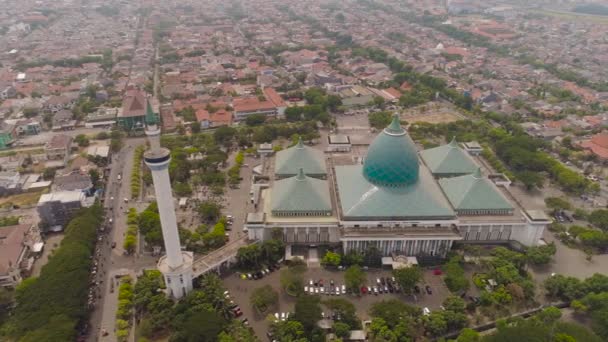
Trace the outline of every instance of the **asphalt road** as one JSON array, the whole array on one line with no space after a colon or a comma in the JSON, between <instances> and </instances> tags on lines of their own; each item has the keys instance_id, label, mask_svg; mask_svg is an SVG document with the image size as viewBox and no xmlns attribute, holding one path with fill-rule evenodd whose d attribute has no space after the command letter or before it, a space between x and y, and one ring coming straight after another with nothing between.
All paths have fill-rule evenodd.
<instances>
[{"instance_id":1,"label":"asphalt road","mask_svg":"<svg viewBox=\"0 0 608 342\"><path fill-rule=\"evenodd\" d=\"M135 277L136 273L145 268L150 268L155 266L156 259L151 257L137 256L124 256L122 245L126 228L126 213L129 204L124 203L124 198L130 198L130 188L129 183L131 170L133 166L133 154L136 147L145 143L145 138L133 138L124 140L124 145L120 152L113 155L110 173L106 183L106 190L104 206L105 208L106 228L97 247L99 253L96 258L98 264L97 275L94 280L100 284L95 287L96 300L94 309L91 313L89 333L87 341L115 341L114 331L114 324L117 305L116 276L127 274ZM104 337L101 333L102 329L106 330L109 335ZM122 183L117 180L118 174L122 174ZM112 243L116 243L116 248L111 248ZM112 283L114 281L114 288L112 291Z\"/></svg>"}]
</instances>

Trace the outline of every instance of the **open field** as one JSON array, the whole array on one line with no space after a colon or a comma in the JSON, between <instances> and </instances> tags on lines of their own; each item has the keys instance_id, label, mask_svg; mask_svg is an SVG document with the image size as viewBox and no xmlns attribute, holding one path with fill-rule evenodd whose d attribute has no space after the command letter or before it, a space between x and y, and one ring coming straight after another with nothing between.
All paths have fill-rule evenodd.
<instances>
[{"instance_id":1,"label":"open field","mask_svg":"<svg viewBox=\"0 0 608 342\"><path fill-rule=\"evenodd\" d=\"M0 207L5 205L9 203L20 206L35 205L38 201L41 195L47 191L45 190L42 191L27 193L18 194L6 197L0 198Z\"/></svg>"}]
</instances>

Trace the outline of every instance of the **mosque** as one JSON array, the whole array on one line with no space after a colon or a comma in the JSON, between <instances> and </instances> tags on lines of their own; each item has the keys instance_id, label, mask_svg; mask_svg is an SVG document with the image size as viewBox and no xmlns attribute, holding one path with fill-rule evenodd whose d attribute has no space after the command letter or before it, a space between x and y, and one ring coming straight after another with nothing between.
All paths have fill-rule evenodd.
<instances>
[{"instance_id":1,"label":"mosque","mask_svg":"<svg viewBox=\"0 0 608 342\"><path fill-rule=\"evenodd\" d=\"M529 246L539 245L544 228L551 222L541 210L525 210L509 192L510 181L501 175L486 174L475 159L454 140L446 145L419 151L395 115L391 124L374 138L362 162L340 163L329 154L299 142L295 146L276 153L269 183L256 192L256 211L247 215L246 229L251 240L265 240L281 231L289 254L294 247L299 250L314 249L321 245L340 246L344 253L351 251L364 252L374 246L383 256L444 257L456 241L464 243L507 243Z\"/></svg>"}]
</instances>

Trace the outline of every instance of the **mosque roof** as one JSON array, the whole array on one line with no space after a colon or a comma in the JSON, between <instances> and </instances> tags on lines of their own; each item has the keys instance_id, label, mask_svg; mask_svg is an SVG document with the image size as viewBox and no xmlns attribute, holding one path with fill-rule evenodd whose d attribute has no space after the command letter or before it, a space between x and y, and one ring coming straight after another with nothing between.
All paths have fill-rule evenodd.
<instances>
[{"instance_id":1,"label":"mosque roof","mask_svg":"<svg viewBox=\"0 0 608 342\"><path fill-rule=\"evenodd\" d=\"M363 166L363 176L368 182L379 186L390 187L398 187L414 184L418 181L419 167L419 162L417 154L417 150L413 142L406 132L401 126L397 115L395 115L390 125L383 130L373 141L370 146Z\"/></svg>"},{"instance_id":2,"label":"mosque roof","mask_svg":"<svg viewBox=\"0 0 608 342\"><path fill-rule=\"evenodd\" d=\"M439 183L451 204L457 210L513 210L514 208L505 197L488 178L483 177L479 168L474 173L457 177L440 179Z\"/></svg>"},{"instance_id":3,"label":"mosque roof","mask_svg":"<svg viewBox=\"0 0 608 342\"><path fill-rule=\"evenodd\" d=\"M326 181L306 176L302 167L296 176L276 181L272 189L271 204L271 211L288 212L315 212L324 211L331 212L332 208L328 185Z\"/></svg>"},{"instance_id":4,"label":"mosque roof","mask_svg":"<svg viewBox=\"0 0 608 342\"><path fill-rule=\"evenodd\" d=\"M300 168L303 168L305 174L309 176L321 176L326 175L326 170L323 152L319 150L304 145L300 137L300 139L296 145L281 151L276 154L275 173L277 176L286 177L294 176L298 174Z\"/></svg>"},{"instance_id":5,"label":"mosque roof","mask_svg":"<svg viewBox=\"0 0 608 342\"><path fill-rule=\"evenodd\" d=\"M429 168L434 175L460 175L473 173L478 167L470 156L458 144L454 138L449 144L444 145L421 151L420 156L424 162Z\"/></svg>"}]
</instances>

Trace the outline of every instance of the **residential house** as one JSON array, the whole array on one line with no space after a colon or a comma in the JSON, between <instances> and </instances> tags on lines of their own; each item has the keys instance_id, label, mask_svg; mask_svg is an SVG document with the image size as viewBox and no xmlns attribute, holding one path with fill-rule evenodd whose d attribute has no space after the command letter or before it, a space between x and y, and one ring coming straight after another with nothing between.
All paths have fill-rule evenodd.
<instances>
[{"instance_id":1,"label":"residential house","mask_svg":"<svg viewBox=\"0 0 608 342\"><path fill-rule=\"evenodd\" d=\"M91 190L93 186L90 176L86 174L79 172L73 172L64 175L56 176L54 179L54 187L56 191L76 191L87 192Z\"/></svg>"},{"instance_id":2,"label":"residential house","mask_svg":"<svg viewBox=\"0 0 608 342\"><path fill-rule=\"evenodd\" d=\"M16 132L18 136L31 135L39 135L42 130L42 128L39 121L30 118L28 119L19 119L15 124Z\"/></svg>"},{"instance_id":3,"label":"residential house","mask_svg":"<svg viewBox=\"0 0 608 342\"><path fill-rule=\"evenodd\" d=\"M69 130L73 130L76 125L76 120L73 119L73 113L69 110L64 109L55 113L52 120L52 130L54 131Z\"/></svg>"},{"instance_id":4,"label":"residential house","mask_svg":"<svg viewBox=\"0 0 608 342\"><path fill-rule=\"evenodd\" d=\"M77 99L77 96L67 95L53 95L44 103L44 108L49 110L55 113L60 111L64 109L70 109L75 103Z\"/></svg>"},{"instance_id":5,"label":"residential house","mask_svg":"<svg viewBox=\"0 0 608 342\"><path fill-rule=\"evenodd\" d=\"M22 281L22 269L28 268L27 261L28 252L32 246L29 244L28 233L33 226L26 224L12 226L2 227L0 230L0 286L3 287L13 288Z\"/></svg>"},{"instance_id":6,"label":"residential house","mask_svg":"<svg viewBox=\"0 0 608 342\"><path fill-rule=\"evenodd\" d=\"M15 88L11 85L12 86L7 86L1 91L0 92L0 99L4 100L9 98L13 98L17 96L17 92Z\"/></svg>"},{"instance_id":7,"label":"residential house","mask_svg":"<svg viewBox=\"0 0 608 342\"><path fill-rule=\"evenodd\" d=\"M48 160L63 160L65 164L68 159L71 152L72 137L66 135L58 134L52 136L45 146L45 153Z\"/></svg>"},{"instance_id":8,"label":"residential house","mask_svg":"<svg viewBox=\"0 0 608 342\"><path fill-rule=\"evenodd\" d=\"M19 172L15 171L0 171L0 197L15 194L21 192L22 188L21 177Z\"/></svg>"},{"instance_id":9,"label":"residential house","mask_svg":"<svg viewBox=\"0 0 608 342\"><path fill-rule=\"evenodd\" d=\"M598 157L602 162L608 161L608 133L601 133L595 135L589 140L582 141L580 144L581 147Z\"/></svg>"}]
</instances>

